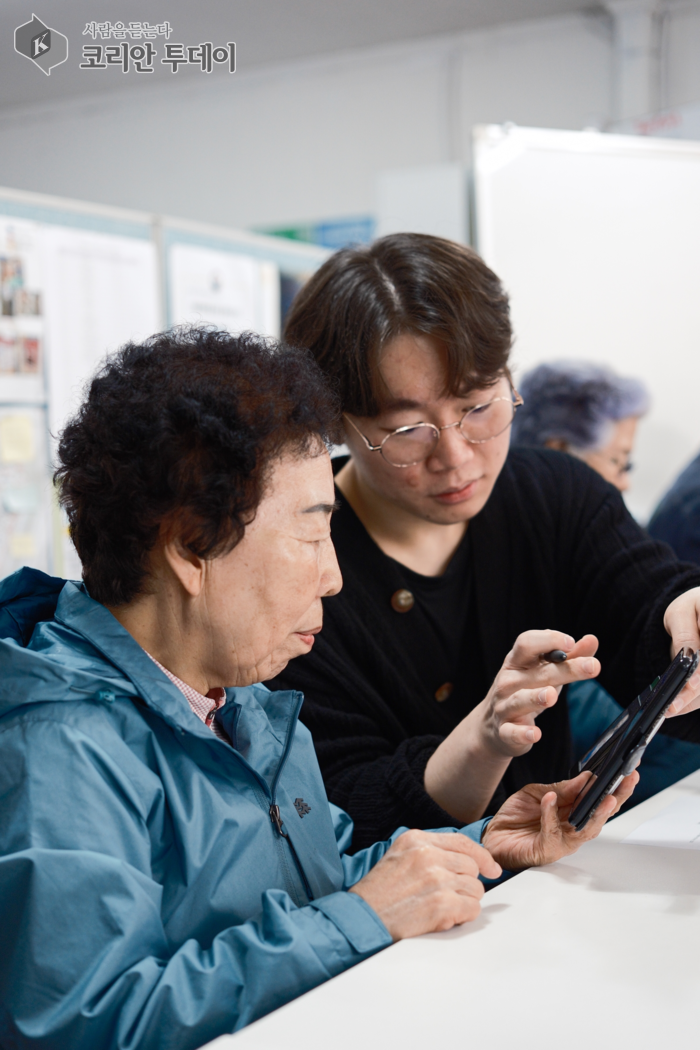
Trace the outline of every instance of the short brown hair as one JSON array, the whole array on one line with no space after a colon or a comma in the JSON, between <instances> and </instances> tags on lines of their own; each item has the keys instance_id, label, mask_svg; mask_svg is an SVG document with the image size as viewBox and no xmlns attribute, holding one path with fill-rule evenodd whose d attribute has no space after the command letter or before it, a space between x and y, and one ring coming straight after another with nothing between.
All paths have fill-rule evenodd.
<instances>
[{"instance_id":1,"label":"short brown hair","mask_svg":"<svg viewBox=\"0 0 700 1050\"><path fill-rule=\"evenodd\" d=\"M508 298L498 278L472 249L441 238L413 233L388 235L365 247L343 249L328 259L299 292L287 317L284 336L288 343L308 348L339 393L343 409L361 416L376 416L381 408L381 390L376 366L381 351L391 339L408 332L434 338L444 347L448 394L459 394L465 386L489 386L505 373L512 341Z\"/></svg>"},{"instance_id":2,"label":"short brown hair","mask_svg":"<svg viewBox=\"0 0 700 1050\"><path fill-rule=\"evenodd\" d=\"M311 354L247 332L237 336L205 327L175 329L155 335L139 345L129 343L109 358L90 384L83 404L60 436L56 477L89 594L103 604L117 606L129 602L148 587L150 554L164 525L176 521L184 527L182 542L196 555L209 559L229 552L242 538L263 496L271 464L283 453L313 454L318 442L337 440L338 404Z\"/></svg>"}]
</instances>

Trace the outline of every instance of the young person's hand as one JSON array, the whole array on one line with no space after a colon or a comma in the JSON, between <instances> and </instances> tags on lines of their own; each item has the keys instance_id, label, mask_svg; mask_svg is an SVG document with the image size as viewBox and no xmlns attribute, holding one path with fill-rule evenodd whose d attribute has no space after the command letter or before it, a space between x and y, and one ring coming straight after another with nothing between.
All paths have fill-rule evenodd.
<instances>
[{"instance_id":1,"label":"young person's hand","mask_svg":"<svg viewBox=\"0 0 700 1050\"><path fill-rule=\"evenodd\" d=\"M428 760L424 777L425 790L443 809L466 824L481 817L512 758L525 753L541 739L541 731L535 723L537 716L557 702L563 684L595 677L600 672L600 664L594 655L599 644L593 635L586 635L577 642L568 635L553 630L533 631L520 634L505 661L485 699L450 733ZM567 659L560 663L549 663L541 655L555 649L567 652Z\"/></svg>"},{"instance_id":2,"label":"young person's hand","mask_svg":"<svg viewBox=\"0 0 700 1050\"><path fill-rule=\"evenodd\" d=\"M526 753L541 737L541 730L534 724L537 716L556 703L563 685L595 677L600 672L600 664L594 655L598 647L598 642L594 635L586 635L577 642L568 635L552 630L539 631L531 630L520 635L505 661L485 699L475 710L480 716L480 730L484 744L498 754L513 758ZM542 659L542 654L558 649L567 653L567 659L560 663L551 663Z\"/></svg>"},{"instance_id":3,"label":"young person's hand","mask_svg":"<svg viewBox=\"0 0 700 1050\"><path fill-rule=\"evenodd\" d=\"M700 649L700 588L694 588L677 597L667 608L664 617L664 627L671 637L671 659L675 658L680 649L685 647L694 650ZM689 713L700 707L700 666L691 677L668 710L668 717Z\"/></svg>"},{"instance_id":4,"label":"young person's hand","mask_svg":"<svg viewBox=\"0 0 700 1050\"><path fill-rule=\"evenodd\" d=\"M386 926L394 941L426 933L446 930L476 918L480 911L480 901L484 893L484 884L478 879L479 874L492 879L501 876L501 869L486 849L459 833L442 833L410 830L400 836L370 872L351 889L368 903Z\"/></svg>"},{"instance_id":5,"label":"young person's hand","mask_svg":"<svg viewBox=\"0 0 700 1050\"><path fill-rule=\"evenodd\" d=\"M481 842L504 869L512 871L551 863L575 852L584 843L596 837L605 823L631 795L640 777L636 770L625 778L614 793L604 798L582 830L577 832L567 821L577 797L592 774L585 770L575 778L550 785L530 784L509 797L487 826Z\"/></svg>"}]
</instances>

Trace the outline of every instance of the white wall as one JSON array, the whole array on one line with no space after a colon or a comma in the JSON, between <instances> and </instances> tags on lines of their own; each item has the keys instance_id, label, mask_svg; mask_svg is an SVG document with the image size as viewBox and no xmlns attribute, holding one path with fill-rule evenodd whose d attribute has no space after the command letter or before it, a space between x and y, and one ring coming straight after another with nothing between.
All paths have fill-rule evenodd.
<instances>
[{"instance_id":1,"label":"white wall","mask_svg":"<svg viewBox=\"0 0 700 1050\"><path fill-rule=\"evenodd\" d=\"M468 160L472 124L508 121L546 127L578 128L608 120L611 94L611 33L606 18L581 15L511 25L459 36L351 53L231 76L202 78L202 83L135 88L118 94L28 108L0 115L0 184L242 227L273 225L372 212L376 174L388 168ZM684 60L692 66L696 54L683 36Z\"/></svg>"},{"instance_id":2,"label":"white wall","mask_svg":"<svg viewBox=\"0 0 700 1050\"><path fill-rule=\"evenodd\" d=\"M471 127L475 124L511 122L532 126L577 129L590 125L605 127L612 117L612 23L608 16L583 14L502 26L473 33L338 55L225 77L202 77L201 83L144 86L120 93L0 113L0 185L244 227L265 226L373 212L376 175L384 169L469 160ZM700 3L683 1L670 7L664 30L664 102L671 107L700 97Z\"/></svg>"},{"instance_id":3,"label":"white wall","mask_svg":"<svg viewBox=\"0 0 700 1050\"><path fill-rule=\"evenodd\" d=\"M627 503L638 518L646 522L672 477L697 453L700 437L697 391L700 386L700 313L697 290L700 279L700 144L637 137L497 126L479 129L475 162L476 215L480 252L503 280L510 295L516 341L512 361L516 386L524 372L541 362L569 358L605 363L623 375L633 375L646 383L651 395L651 409L641 423L633 461L637 465Z\"/></svg>"}]
</instances>

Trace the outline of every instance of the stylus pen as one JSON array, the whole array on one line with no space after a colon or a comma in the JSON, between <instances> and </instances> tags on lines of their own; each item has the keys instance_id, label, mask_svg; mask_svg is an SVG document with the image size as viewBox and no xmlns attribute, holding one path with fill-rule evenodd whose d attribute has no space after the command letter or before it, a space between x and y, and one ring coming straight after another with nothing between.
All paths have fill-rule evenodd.
<instances>
[{"instance_id":1,"label":"stylus pen","mask_svg":"<svg viewBox=\"0 0 700 1050\"><path fill-rule=\"evenodd\" d=\"M540 653L540 658L551 663L559 663L564 662L567 658L567 653L559 649L554 649L554 650L541 654Z\"/></svg>"}]
</instances>

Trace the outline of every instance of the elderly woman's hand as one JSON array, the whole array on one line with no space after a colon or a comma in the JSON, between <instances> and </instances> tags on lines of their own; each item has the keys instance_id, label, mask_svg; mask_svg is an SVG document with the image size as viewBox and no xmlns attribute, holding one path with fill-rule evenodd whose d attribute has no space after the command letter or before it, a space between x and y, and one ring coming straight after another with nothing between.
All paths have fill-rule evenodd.
<instances>
[{"instance_id":1,"label":"elderly woman's hand","mask_svg":"<svg viewBox=\"0 0 700 1050\"><path fill-rule=\"evenodd\" d=\"M419 831L414 829L399 836L381 860L350 890L363 898L379 916L395 941L431 932L443 931L477 918L484 889L479 874L492 879L501 876L501 869L486 849L461 834Z\"/></svg>"},{"instance_id":2,"label":"elderly woman's hand","mask_svg":"<svg viewBox=\"0 0 700 1050\"><path fill-rule=\"evenodd\" d=\"M487 826L481 842L505 870L516 871L529 867L551 863L573 853L585 842L597 837L606 821L615 814L632 793L640 775L635 771L625 778L614 793L604 798L581 832L576 830L567 822L574 803L592 773L584 771L575 778L550 785L535 784L527 785L508 799Z\"/></svg>"},{"instance_id":3,"label":"elderly woman's hand","mask_svg":"<svg viewBox=\"0 0 700 1050\"><path fill-rule=\"evenodd\" d=\"M556 703L562 686L570 682L593 678L600 672L600 664L594 655L599 644L593 635L588 635L576 642L568 635L552 630L532 631L520 634L505 661L485 699L457 726L435 751L426 765L424 781L426 791L445 811L467 823L482 816L512 757L524 754L541 738L541 730L534 724L537 716ZM557 649L567 652L567 659L559 664L542 660L542 654Z\"/></svg>"},{"instance_id":4,"label":"elderly woman's hand","mask_svg":"<svg viewBox=\"0 0 700 1050\"><path fill-rule=\"evenodd\" d=\"M461 834L409 830L401 835L371 871L350 890L365 900L380 917L395 941L431 932L443 931L477 918L484 889L479 874L491 879L499 877L502 869L513 871L553 862L576 851L580 845L596 837L604 824L630 796L639 778L636 771L624 779L614 794L603 800L582 831L576 832L567 820L576 799L591 774L586 771L574 779L550 785L532 784L520 790L508 799L487 826L480 846Z\"/></svg>"}]
</instances>

